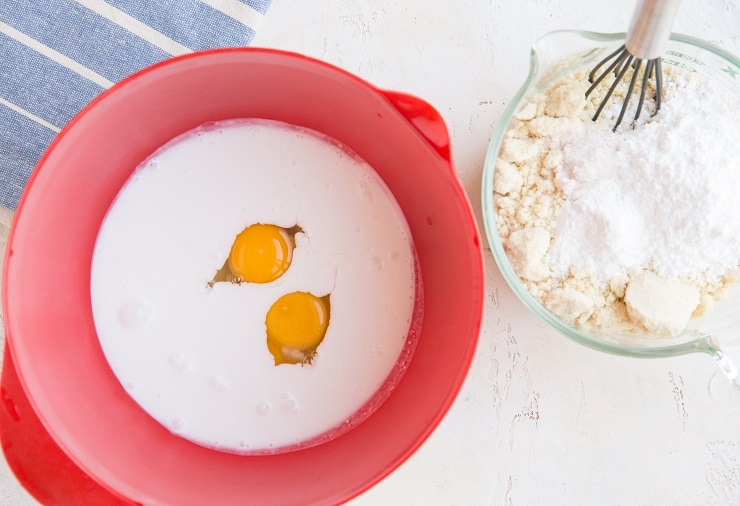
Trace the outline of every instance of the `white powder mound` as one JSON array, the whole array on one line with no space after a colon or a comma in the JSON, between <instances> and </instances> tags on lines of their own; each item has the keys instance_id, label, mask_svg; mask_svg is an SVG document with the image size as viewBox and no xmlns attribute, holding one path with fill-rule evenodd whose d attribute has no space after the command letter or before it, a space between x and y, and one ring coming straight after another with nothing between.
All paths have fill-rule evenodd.
<instances>
[{"instance_id":1,"label":"white powder mound","mask_svg":"<svg viewBox=\"0 0 740 506\"><path fill-rule=\"evenodd\" d=\"M738 266L740 254L740 164L733 147L740 136L737 114L738 109L715 82L678 76L666 83L666 106L653 121L615 134L603 123L586 123L586 131L565 133L560 140L563 157L562 164L556 171L556 181L567 199L560 212L557 232L551 255L552 264L559 272L567 272L570 266L590 268L593 276L602 281L627 274L631 267L650 263L657 274L665 277L702 276L715 280L728 270Z\"/></svg>"},{"instance_id":2,"label":"white powder mound","mask_svg":"<svg viewBox=\"0 0 740 506\"><path fill-rule=\"evenodd\" d=\"M717 82L682 69L670 68L665 70L662 109L653 117L655 90L651 86L642 116L633 129L628 118L615 134L611 131L630 77L624 78L611 102L596 122L590 121L609 84L585 99L587 69L566 77L530 99L517 114L505 136L496 166L494 197L498 229L509 259L528 290L556 315L577 326L623 333L645 333L658 336L680 334L690 319L708 312L727 284L737 281L740 270L740 159L732 152L740 134L740 98Z\"/></svg>"}]
</instances>

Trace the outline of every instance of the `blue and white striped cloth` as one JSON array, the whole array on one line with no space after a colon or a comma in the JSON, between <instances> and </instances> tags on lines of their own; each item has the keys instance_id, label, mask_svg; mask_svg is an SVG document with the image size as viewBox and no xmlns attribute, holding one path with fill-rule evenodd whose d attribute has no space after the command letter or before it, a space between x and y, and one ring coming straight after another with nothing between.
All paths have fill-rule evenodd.
<instances>
[{"instance_id":1,"label":"blue and white striped cloth","mask_svg":"<svg viewBox=\"0 0 740 506\"><path fill-rule=\"evenodd\" d=\"M171 56L207 48L249 45L272 0L0 0L0 205L14 210L28 178L40 156L61 128L88 102L117 81L146 66Z\"/></svg>"}]
</instances>

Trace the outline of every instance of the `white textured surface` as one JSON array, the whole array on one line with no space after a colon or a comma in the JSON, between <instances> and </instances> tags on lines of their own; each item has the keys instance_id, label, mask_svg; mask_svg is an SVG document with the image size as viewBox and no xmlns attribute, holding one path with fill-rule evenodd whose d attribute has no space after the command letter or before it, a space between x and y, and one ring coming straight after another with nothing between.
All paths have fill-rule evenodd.
<instances>
[{"instance_id":1,"label":"white textured surface","mask_svg":"<svg viewBox=\"0 0 740 506\"><path fill-rule=\"evenodd\" d=\"M708 356L698 355L652 361L611 356L584 348L554 333L528 314L501 278L490 253L486 251L487 287L486 313L478 351L465 386L446 419L416 454L381 483L351 503L355 505L620 504L740 504L740 414L710 399L706 385L717 368ZM527 74L529 46L539 36L553 29L575 28L612 32L626 30L634 3L580 0L501 2L482 0L323 0L311 3L275 0L253 44L296 51L334 63L382 87L412 93L427 100L441 112L451 132L455 165L473 204L482 230L479 193L482 165L491 129ZM718 43L735 54L740 54L740 0L684 0L674 30ZM0 470L0 504L31 504L6 471Z\"/></svg>"}]
</instances>

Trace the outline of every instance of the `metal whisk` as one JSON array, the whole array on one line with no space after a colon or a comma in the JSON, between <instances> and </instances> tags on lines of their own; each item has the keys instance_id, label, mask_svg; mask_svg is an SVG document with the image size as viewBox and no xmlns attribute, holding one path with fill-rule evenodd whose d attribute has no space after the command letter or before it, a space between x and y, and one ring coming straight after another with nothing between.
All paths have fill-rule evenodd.
<instances>
[{"instance_id":1,"label":"metal whisk","mask_svg":"<svg viewBox=\"0 0 740 506\"><path fill-rule=\"evenodd\" d=\"M643 105L649 80L654 78L656 90L654 116L659 110L661 105L662 83L662 73L660 55L664 52L679 5L681 0L638 0L625 43L618 49L599 62L589 74L589 80L592 84L586 92L586 98L611 72L615 74L615 79L593 117L595 122L631 65L634 69L616 124L613 129L614 132L622 121L626 111L643 63L647 62L643 73L639 100L633 123L639 118ZM596 77L598 71L610 60L613 60L603 73Z\"/></svg>"}]
</instances>

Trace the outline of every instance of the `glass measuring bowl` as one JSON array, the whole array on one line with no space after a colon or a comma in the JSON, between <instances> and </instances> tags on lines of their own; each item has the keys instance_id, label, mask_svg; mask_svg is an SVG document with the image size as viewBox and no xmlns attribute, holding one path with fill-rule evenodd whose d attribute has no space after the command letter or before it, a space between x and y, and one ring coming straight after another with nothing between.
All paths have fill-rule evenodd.
<instances>
[{"instance_id":1,"label":"glass measuring bowl","mask_svg":"<svg viewBox=\"0 0 740 506\"><path fill-rule=\"evenodd\" d=\"M548 325L576 342L604 352L633 357L665 357L694 353L707 353L715 359L721 371L715 374L709 384L709 391L713 397L740 409L740 297L740 284L736 284L723 299L717 302L713 310L701 318L692 320L689 326L678 336L667 338L589 330L575 327L565 322L546 309L537 299L530 294L516 273L507 257L497 229L494 196L495 165L505 135L514 117L534 93L545 89L568 73L578 69L591 68L601 59L624 43L625 33L607 34L569 30L560 30L548 34L539 39L531 49L529 75L494 128L484 164L482 187L483 214L486 233L494 258L505 279L516 295L529 310ZM664 65L679 67L720 83L731 92L740 96L740 58L701 40L686 35L672 34L662 61Z\"/></svg>"}]
</instances>

